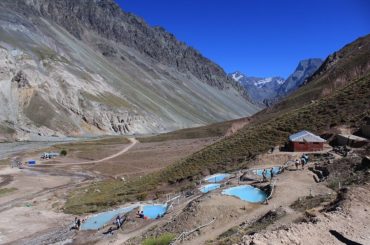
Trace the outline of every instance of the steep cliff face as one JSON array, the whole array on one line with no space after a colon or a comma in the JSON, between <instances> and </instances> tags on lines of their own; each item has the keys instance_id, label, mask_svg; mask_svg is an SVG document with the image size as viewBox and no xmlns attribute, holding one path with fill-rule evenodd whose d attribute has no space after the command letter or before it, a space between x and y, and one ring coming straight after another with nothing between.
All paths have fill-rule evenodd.
<instances>
[{"instance_id":1,"label":"steep cliff face","mask_svg":"<svg viewBox=\"0 0 370 245\"><path fill-rule=\"evenodd\" d=\"M321 59L317 58L311 58L313 59L309 59L301 60L298 65L294 72L289 76L283 85L279 88L278 95L281 97L285 96L293 92L303 85L306 80L307 79L317 71L322 64L323 62Z\"/></svg>"},{"instance_id":2,"label":"steep cliff face","mask_svg":"<svg viewBox=\"0 0 370 245\"><path fill-rule=\"evenodd\" d=\"M243 89L226 75L220 67L160 28L151 28L141 18L123 12L112 0L72 0L5 0L0 2L0 135L16 134L19 139L26 139L38 137L71 135L124 134L158 132L199 125L251 115L260 109L248 101Z\"/></svg>"}]
</instances>

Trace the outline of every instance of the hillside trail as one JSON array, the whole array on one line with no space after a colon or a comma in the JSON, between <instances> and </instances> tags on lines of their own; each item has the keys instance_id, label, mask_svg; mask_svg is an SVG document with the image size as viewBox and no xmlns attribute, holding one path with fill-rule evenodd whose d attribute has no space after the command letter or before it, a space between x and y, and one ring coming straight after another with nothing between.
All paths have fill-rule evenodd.
<instances>
[{"instance_id":1,"label":"hillside trail","mask_svg":"<svg viewBox=\"0 0 370 245\"><path fill-rule=\"evenodd\" d=\"M98 160L94 160L81 162L75 162L67 163L69 162L63 163L53 163L42 165L38 165L32 166L32 168L36 167L49 166L64 166L79 165L92 164L104 162L108 160L112 159L121 155L127 152L139 142L137 139L133 138L127 138L129 139L131 143L120 151L116 153L106 157Z\"/></svg>"}]
</instances>

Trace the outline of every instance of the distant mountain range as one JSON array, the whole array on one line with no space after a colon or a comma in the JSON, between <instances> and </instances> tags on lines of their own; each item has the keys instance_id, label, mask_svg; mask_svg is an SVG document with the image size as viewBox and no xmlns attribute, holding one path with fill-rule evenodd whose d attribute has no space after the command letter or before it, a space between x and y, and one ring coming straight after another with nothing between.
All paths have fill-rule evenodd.
<instances>
[{"instance_id":1,"label":"distant mountain range","mask_svg":"<svg viewBox=\"0 0 370 245\"><path fill-rule=\"evenodd\" d=\"M274 77L258 77L248 76L238 71L228 75L235 81L243 85L252 101L258 104L262 104L266 106L269 106L277 101L283 97L288 95L298 89L305 81L305 80L316 72L323 62L320 58L315 58L311 59L307 59L300 61L297 67L293 73L286 79L278 76Z\"/></svg>"}]
</instances>

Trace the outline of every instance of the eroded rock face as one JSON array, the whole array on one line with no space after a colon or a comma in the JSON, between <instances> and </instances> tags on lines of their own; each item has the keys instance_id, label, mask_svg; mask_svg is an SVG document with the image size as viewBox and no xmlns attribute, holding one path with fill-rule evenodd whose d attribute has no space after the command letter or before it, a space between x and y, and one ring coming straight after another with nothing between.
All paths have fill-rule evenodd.
<instances>
[{"instance_id":1,"label":"eroded rock face","mask_svg":"<svg viewBox=\"0 0 370 245\"><path fill-rule=\"evenodd\" d=\"M124 12L111 0L92 1L88 0L5 0L0 2L0 126L6 125L17 131L20 140L41 136L73 136L107 134L128 134L162 132L248 116L260 109L248 101L243 91L228 78L221 68L162 29L149 27L142 19Z\"/></svg>"},{"instance_id":2,"label":"eroded rock face","mask_svg":"<svg viewBox=\"0 0 370 245\"><path fill-rule=\"evenodd\" d=\"M29 88L31 87L29 82L25 74L21 71L19 71L12 79L11 81L14 83L16 83L18 88Z\"/></svg>"},{"instance_id":3,"label":"eroded rock face","mask_svg":"<svg viewBox=\"0 0 370 245\"><path fill-rule=\"evenodd\" d=\"M236 83L226 75L222 68L203 56L196 50L177 40L173 34L166 32L164 28L158 27L151 27L146 24L144 20L130 13L123 12L117 4L112 0L93 1L89 0L34 0L30 1L22 0L16 0L17 4L16 7L24 11L30 15L37 14L53 20L62 26L78 39L87 41L86 31L91 30L105 38L116 42L121 43L138 51L161 63L175 68L182 72L189 72L202 81L210 85L224 90L227 86L233 86L240 89L243 94L243 89ZM99 43L98 47L104 56L114 56L118 54L113 47L105 43Z\"/></svg>"}]
</instances>

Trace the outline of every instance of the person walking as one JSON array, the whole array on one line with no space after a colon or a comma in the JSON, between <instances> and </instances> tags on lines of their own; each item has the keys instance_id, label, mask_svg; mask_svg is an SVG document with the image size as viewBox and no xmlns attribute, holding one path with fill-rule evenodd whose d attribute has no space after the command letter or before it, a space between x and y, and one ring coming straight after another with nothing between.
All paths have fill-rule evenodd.
<instances>
[{"instance_id":1,"label":"person walking","mask_svg":"<svg viewBox=\"0 0 370 245\"><path fill-rule=\"evenodd\" d=\"M301 164L302 170L304 170L305 160L306 159L302 157L301 160Z\"/></svg>"},{"instance_id":2,"label":"person walking","mask_svg":"<svg viewBox=\"0 0 370 245\"><path fill-rule=\"evenodd\" d=\"M299 162L298 158L297 160L296 158L295 164L296 170L298 170Z\"/></svg>"}]
</instances>

